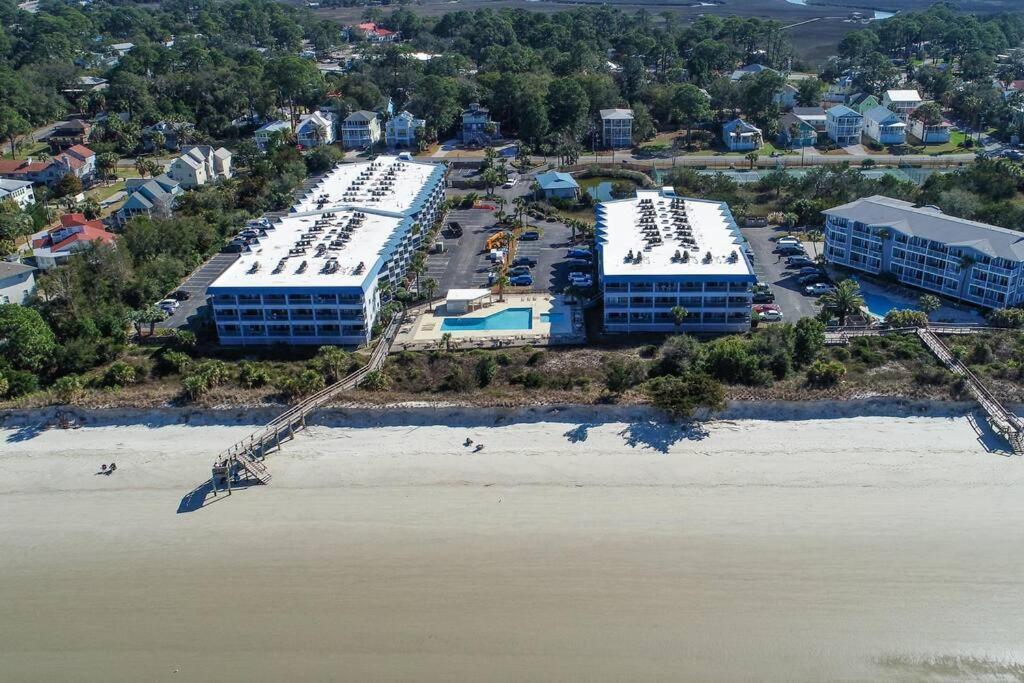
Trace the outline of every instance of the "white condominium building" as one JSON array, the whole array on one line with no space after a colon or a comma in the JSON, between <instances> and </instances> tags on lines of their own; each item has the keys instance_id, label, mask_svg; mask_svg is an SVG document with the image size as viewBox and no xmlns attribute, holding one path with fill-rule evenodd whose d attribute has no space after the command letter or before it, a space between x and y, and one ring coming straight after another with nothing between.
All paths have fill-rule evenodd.
<instances>
[{"instance_id":1,"label":"white condominium building","mask_svg":"<svg viewBox=\"0 0 1024 683\"><path fill-rule=\"evenodd\" d=\"M744 250L745 242L726 203L677 197L671 187L660 190L639 190L635 198L606 202L598 204L596 230L601 284L604 302L604 326L607 332L735 332L749 329L751 319L752 285L757 281ZM687 314L681 325L677 325L673 308L683 307Z\"/></svg>"},{"instance_id":2,"label":"white condominium building","mask_svg":"<svg viewBox=\"0 0 1024 683\"><path fill-rule=\"evenodd\" d=\"M871 196L825 211L825 257L830 262L873 274L889 273L902 283L920 288L951 298L990 308L1001 308L1024 303L1024 233L947 215L932 206L920 207L908 202L881 196Z\"/></svg>"},{"instance_id":3,"label":"white condominium building","mask_svg":"<svg viewBox=\"0 0 1024 683\"><path fill-rule=\"evenodd\" d=\"M210 286L209 293L220 342L226 345L311 344L361 345L368 342L381 307L381 285L397 286L408 267L410 259L435 219L444 196L446 166L383 156L374 161L336 166L275 224Z\"/></svg>"}]
</instances>

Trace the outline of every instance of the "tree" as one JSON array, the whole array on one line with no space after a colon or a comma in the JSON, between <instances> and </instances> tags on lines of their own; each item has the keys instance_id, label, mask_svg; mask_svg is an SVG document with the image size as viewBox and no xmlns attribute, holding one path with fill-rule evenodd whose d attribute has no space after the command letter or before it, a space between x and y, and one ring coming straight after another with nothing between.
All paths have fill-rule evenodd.
<instances>
[{"instance_id":1,"label":"tree","mask_svg":"<svg viewBox=\"0 0 1024 683\"><path fill-rule=\"evenodd\" d=\"M11 156L14 157L17 150L15 150L18 137L29 132L31 128L28 122L23 118L19 112L11 107L5 106L0 106L0 139L5 139L9 142L11 151Z\"/></svg>"},{"instance_id":2,"label":"tree","mask_svg":"<svg viewBox=\"0 0 1024 683\"><path fill-rule=\"evenodd\" d=\"M655 407L669 415L674 420L688 419L697 408L705 408L715 412L725 408L725 394L723 386L716 380L705 373L690 372L680 377L672 376L661 376L647 382L645 388L648 398Z\"/></svg>"},{"instance_id":3,"label":"tree","mask_svg":"<svg viewBox=\"0 0 1024 683\"><path fill-rule=\"evenodd\" d=\"M97 166L105 181L109 181L111 175L116 169L118 161L118 155L112 152L106 152L101 154L97 155L96 162Z\"/></svg>"},{"instance_id":4,"label":"tree","mask_svg":"<svg viewBox=\"0 0 1024 683\"><path fill-rule=\"evenodd\" d=\"M694 85L686 84L679 87L675 92L672 98L672 112L686 128L686 140L688 145L690 139L690 133L693 126L701 122L709 120L711 116L710 101L707 95Z\"/></svg>"},{"instance_id":5,"label":"tree","mask_svg":"<svg viewBox=\"0 0 1024 683\"><path fill-rule=\"evenodd\" d=\"M918 297L918 307L926 316L930 317L931 314L939 310L942 305L940 299L936 296L930 294L926 294Z\"/></svg>"},{"instance_id":6,"label":"tree","mask_svg":"<svg viewBox=\"0 0 1024 683\"><path fill-rule=\"evenodd\" d=\"M753 151L746 154L745 157L750 163L750 169L752 170L759 158L759 154Z\"/></svg>"},{"instance_id":7,"label":"tree","mask_svg":"<svg viewBox=\"0 0 1024 683\"><path fill-rule=\"evenodd\" d=\"M794 361L799 365L805 365L815 359L824 346L825 338L825 324L811 317L804 317L797 322L794 329Z\"/></svg>"},{"instance_id":8,"label":"tree","mask_svg":"<svg viewBox=\"0 0 1024 683\"><path fill-rule=\"evenodd\" d=\"M426 257L424 253L418 250L413 256L410 263L410 270L414 273L416 280L416 287L417 295L419 295L421 291L420 284L421 276L427 271L426 262Z\"/></svg>"},{"instance_id":9,"label":"tree","mask_svg":"<svg viewBox=\"0 0 1024 683\"><path fill-rule=\"evenodd\" d=\"M966 284L971 269L975 263L975 259L968 254L962 254L959 260L958 266L961 272L960 275L960 281L958 289L958 298L963 298Z\"/></svg>"},{"instance_id":10,"label":"tree","mask_svg":"<svg viewBox=\"0 0 1024 683\"><path fill-rule=\"evenodd\" d=\"M653 120L647 107L639 102L635 102L632 106L633 115L632 134L634 144L638 144L654 137L656 131Z\"/></svg>"},{"instance_id":11,"label":"tree","mask_svg":"<svg viewBox=\"0 0 1024 683\"><path fill-rule=\"evenodd\" d=\"M565 131L573 138L577 137L583 132L590 106L589 99L586 92L576 79L569 78L555 79L550 85L547 96L548 116L551 128L557 131Z\"/></svg>"},{"instance_id":12,"label":"tree","mask_svg":"<svg viewBox=\"0 0 1024 683\"><path fill-rule=\"evenodd\" d=\"M822 95L825 89L825 83L817 78L812 77L801 80L797 85L798 90L796 98L798 106L811 107L816 107L820 105Z\"/></svg>"},{"instance_id":13,"label":"tree","mask_svg":"<svg viewBox=\"0 0 1024 683\"><path fill-rule=\"evenodd\" d=\"M320 347L311 365L323 376L326 382L333 384L339 381L347 375L349 369L352 365L352 358L347 352L336 346L325 345Z\"/></svg>"},{"instance_id":14,"label":"tree","mask_svg":"<svg viewBox=\"0 0 1024 683\"><path fill-rule=\"evenodd\" d=\"M824 238L824 233L820 230L812 230L807 232L807 240L811 243L814 254L814 259L817 260L819 255L817 246Z\"/></svg>"},{"instance_id":15,"label":"tree","mask_svg":"<svg viewBox=\"0 0 1024 683\"><path fill-rule=\"evenodd\" d=\"M53 187L53 195L55 198L68 197L73 197L81 193L83 189L82 181L72 173L68 173L61 178Z\"/></svg>"},{"instance_id":16,"label":"tree","mask_svg":"<svg viewBox=\"0 0 1024 683\"><path fill-rule=\"evenodd\" d=\"M439 284L437 280L433 278L428 278L422 283L429 303L428 309L432 311L433 307L432 303L434 295L439 287Z\"/></svg>"},{"instance_id":17,"label":"tree","mask_svg":"<svg viewBox=\"0 0 1024 683\"><path fill-rule=\"evenodd\" d=\"M864 299L860 292L859 284L855 280L847 279L838 283L835 288L821 296L820 303L838 317L840 326L844 325L849 316L859 311L864 304Z\"/></svg>"},{"instance_id":18,"label":"tree","mask_svg":"<svg viewBox=\"0 0 1024 683\"><path fill-rule=\"evenodd\" d=\"M612 358L605 365L605 383L609 392L618 395L642 382L645 375L645 369L642 363L635 359L625 362L618 358Z\"/></svg>"},{"instance_id":19,"label":"tree","mask_svg":"<svg viewBox=\"0 0 1024 683\"><path fill-rule=\"evenodd\" d=\"M43 369L52 359L57 349L56 339L53 332L37 310L15 304L0 304L0 356L15 369L35 373Z\"/></svg>"},{"instance_id":20,"label":"tree","mask_svg":"<svg viewBox=\"0 0 1024 683\"><path fill-rule=\"evenodd\" d=\"M501 180L499 172L497 168L489 167L480 174L480 180L487 190L487 195L492 195L495 187L501 183Z\"/></svg>"},{"instance_id":21,"label":"tree","mask_svg":"<svg viewBox=\"0 0 1024 683\"><path fill-rule=\"evenodd\" d=\"M687 309L679 305L677 305L671 308L670 312L677 330L680 331L682 325L685 321L688 315Z\"/></svg>"},{"instance_id":22,"label":"tree","mask_svg":"<svg viewBox=\"0 0 1024 683\"><path fill-rule=\"evenodd\" d=\"M497 363L493 356L489 355L484 355L478 361L476 367L476 372L478 385L482 388L490 385L497 373Z\"/></svg>"}]
</instances>

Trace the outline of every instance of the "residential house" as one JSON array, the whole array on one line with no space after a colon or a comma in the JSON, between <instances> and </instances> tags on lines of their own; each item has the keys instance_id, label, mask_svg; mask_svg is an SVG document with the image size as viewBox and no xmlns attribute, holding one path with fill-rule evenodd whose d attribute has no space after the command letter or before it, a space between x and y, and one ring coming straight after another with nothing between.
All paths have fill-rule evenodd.
<instances>
[{"instance_id":1,"label":"residential house","mask_svg":"<svg viewBox=\"0 0 1024 683\"><path fill-rule=\"evenodd\" d=\"M873 95L864 93L859 93L852 96L846 105L863 115L869 111L881 105L881 103L877 97Z\"/></svg>"},{"instance_id":2,"label":"residential house","mask_svg":"<svg viewBox=\"0 0 1024 683\"><path fill-rule=\"evenodd\" d=\"M897 145L906 143L906 132L907 124L903 122L897 114L883 106L877 106L863 115L864 124L863 133L870 139L879 144L886 145Z\"/></svg>"},{"instance_id":3,"label":"residential house","mask_svg":"<svg viewBox=\"0 0 1024 683\"><path fill-rule=\"evenodd\" d=\"M471 103L468 108L462 114L462 123L460 136L463 143L485 145L500 136L499 124L491 120L489 110L478 103Z\"/></svg>"},{"instance_id":4,"label":"residential house","mask_svg":"<svg viewBox=\"0 0 1024 683\"><path fill-rule=\"evenodd\" d=\"M75 144L53 158L53 163L59 167L54 172L59 174L58 180L69 173L75 175L86 185L90 184L96 176L96 154L89 148L80 144ZM64 169L63 174L60 169Z\"/></svg>"},{"instance_id":5,"label":"residential house","mask_svg":"<svg viewBox=\"0 0 1024 683\"><path fill-rule=\"evenodd\" d=\"M843 105L837 105L826 110L826 131L829 138L839 146L844 146L860 144L864 120L861 114Z\"/></svg>"},{"instance_id":6,"label":"residential house","mask_svg":"<svg viewBox=\"0 0 1024 683\"><path fill-rule=\"evenodd\" d=\"M541 195L547 199L557 198L558 199L573 200L578 196L580 189L578 184L570 174L551 170L538 175L536 179Z\"/></svg>"},{"instance_id":7,"label":"residential house","mask_svg":"<svg viewBox=\"0 0 1024 683\"><path fill-rule=\"evenodd\" d=\"M368 42L373 43L388 43L400 40L400 33L383 28L372 22L366 22L357 25L352 33L360 36Z\"/></svg>"},{"instance_id":8,"label":"residential house","mask_svg":"<svg viewBox=\"0 0 1024 683\"><path fill-rule=\"evenodd\" d=\"M88 220L82 213L74 213L61 216L59 227L42 231L32 236L31 245L36 266L43 271L65 263L76 252L86 248L93 242L112 244L116 238L114 234L107 231L100 220Z\"/></svg>"},{"instance_id":9,"label":"residential house","mask_svg":"<svg viewBox=\"0 0 1024 683\"><path fill-rule=\"evenodd\" d=\"M910 116L908 123L910 133L924 144L944 144L950 141L953 124L946 120L942 120L939 124L930 125L919 119Z\"/></svg>"},{"instance_id":10,"label":"residential house","mask_svg":"<svg viewBox=\"0 0 1024 683\"><path fill-rule=\"evenodd\" d=\"M733 71L729 77L732 82L737 82L747 76L767 71L778 73L775 69L759 64L750 64Z\"/></svg>"},{"instance_id":11,"label":"residential house","mask_svg":"<svg viewBox=\"0 0 1024 683\"><path fill-rule=\"evenodd\" d=\"M33 184L45 184L49 182L54 182L62 176L51 178L50 170L52 165L50 161L36 161L32 156L27 159L19 160L6 160L0 159L0 178L23 181Z\"/></svg>"},{"instance_id":12,"label":"residential house","mask_svg":"<svg viewBox=\"0 0 1024 683\"><path fill-rule=\"evenodd\" d=\"M894 90L887 90L883 95L881 104L895 113L905 122L911 113L924 102L917 90Z\"/></svg>"},{"instance_id":13,"label":"residential house","mask_svg":"<svg viewBox=\"0 0 1024 683\"><path fill-rule=\"evenodd\" d=\"M224 148L215 149L210 145L184 146L181 155L171 163L166 175L185 189L192 189L220 179L228 179L232 177L231 164L232 156L230 152Z\"/></svg>"},{"instance_id":14,"label":"residential house","mask_svg":"<svg viewBox=\"0 0 1024 683\"><path fill-rule=\"evenodd\" d=\"M333 144L336 138L335 117L333 113L324 111L318 111L311 114L302 115L296 130L297 143L305 148L311 148Z\"/></svg>"},{"instance_id":15,"label":"residential house","mask_svg":"<svg viewBox=\"0 0 1024 683\"><path fill-rule=\"evenodd\" d=\"M819 133L826 133L826 112L824 108L820 107L794 107L791 113L803 121L810 125Z\"/></svg>"},{"instance_id":16,"label":"residential house","mask_svg":"<svg viewBox=\"0 0 1024 683\"><path fill-rule=\"evenodd\" d=\"M631 109L614 108L600 110L602 141L605 148L627 148L632 147L632 127L634 115Z\"/></svg>"},{"instance_id":17,"label":"residential house","mask_svg":"<svg viewBox=\"0 0 1024 683\"><path fill-rule=\"evenodd\" d=\"M390 147L413 147L417 145L416 134L417 130L425 129L426 123L425 119L415 118L409 111L403 111L388 120L385 129L385 142Z\"/></svg>"},{"instance_id":18,"label":"residential house","mask_svg":"<svg viewBox=\"0 0 1024 683\"><path fill-rule=\"evenodd\" d=\"M164 135L163 149L171 151L178 151L183 141L181 133L194 127L191 123L183 122L176 122L160 121L152 125L145 127L141 133L142 148L148 152L156 152L153 138L158 134Z\"/></svg>"},{"instance_id":19,"label":"residential house","mask_svg":"<svg viewBox=\"0 0 1024 683\"><path fill-rule=\"evenodd\" d=\"M828 87L823 97L823 101L834 103L846 103L853 93L855 89L854 80L854 75L848 73L840 76L832 83Z\"/></svg>"},{"instance_id":20,"label":"residential house","mask_svg":"<svg viewBox=\"0 0 1024 683\"><path fill-rule=\"evenodd\" d=\"M749 151L759 149L763 143L762 130L738 118L723 124L722 130L722 139L729 151Z\"/></svg>"},{"instance_id":21,"label":"residential house","mask_svg":"<svg viewBox=\"0 0 1024 683\"><path fill-rule=\"evenodd\" d=\"M269 144L270 140L274 135L285 136L292 131L292 127L290 122L282 120L274 120L263 125L254 132L254 141L256 145L260 150L265 151Z\"/></svg>"},{"instance_id":22,"label":"residential house","mask_svg":"<svg viewBox=\"0 0 1024 683\"><path fill-rule=\"evenodd\" d=\"M28 299L35 289L34 267L17 262L0 261L0 304L25 304Z\"/></svg>"},{"instance_id":23,"label":"residential house","mask_svg":"<svg viewBox=\"0 0 1024 683\"><path fill-rule=\"evenodd\" d=\"M886 273L903 284L920 288L943 296L994 309L1024 304L1024 234L1018 231L947 215L937 208L881 196L872 196L824 211L826 217L824 254L827 261L876 275Z\"/></svg>"},{"instance_id":24,"label":"residential house","mask_svg":"<svg viewBox=\"0 0 1024 683\"><path fill-rule=\"evenodd\" d=\"M114 215L115 223L122 225L134 217L140 215L163 218L169 217L172 213L177 199L184 192L179 183L169 178L165 173L154 178L146 179L130 178L126 180L126 187L127 199L120 209Z\"/></svg>"},{"instance_id":25,"label":"residential house","mask_svg":"<svg viewBox=\"0 0 1024 683\"><path fill-rule=\"evenodd\" d=\"M9 201L15 203L20 209L25 209L35 202L35 197L31 181L0 178L0 203Z\"/></svg>"},{"instance_id":26,"label":"residential house","mask_svg":"<svg viewBox=\"0 0 1024 683\"><path fill-rule=\"evenodd\" d=\"M107 79L95 76L79 76L78 81L79 89L84 92L100 91L108 88L109 86Z\"/></svg>"},{"instance_id":27,"label":"residential house","mask_svg":"<svg viewBox=\"0 0 1024 683\"><path fill-rule=\"evenodd\" d=\"M790 149L797 149L812 146L817 142L818 132L813 125L791 112L787 112L781 115L778 122L777 142L780 147Z\"/></svg>"},{"instance_id":28,"label":"residential house","mask_svg":"<svg viewBox=\"0 0 1024 683\"><path fill-rule=\"evenodd\" d=\"M797 97L799 92L797 87L790 83L786 83L773 95L773 102L783 110L791 110L797 105Z\"/></svg>"},{"instance_id":29,"label":"residential house","mask_svg":"<svg viewBox=\"0 0 1024 683\"><path fill-rule=\"evenodd\" d=\"M53 154L57 153L75 145L84 145L88 140L92 126L87 122L80 119L73 119L57 124L51 133L46 139Z\"/></svg>"},{"instance_id":30,"label":"residential house","mask_svg":"<svg viewBox=\"0 0 1024 683\"><path fill-rule=\"evenodd\" d=\"M125 42L123 43L116 43L109 46L110 51L117 54L118 57L125 57L130 51L134 49L135 45L129 42Z\"/></svg>"},{"instance_id":31,"label":"residential house","mask_svg":"<svg viewBox=\"0 0 1024 683\"><path fill-rule=\"evenodd\" d=\"M81 180L84 185L88 185L96 176L96 154L83 145L74 145L47 161L36 161L32 158L25 160L0 160L0 178L25 181L37 184L54 185L67 175L73 175Z\"/></svg>"},{"instance_id":32,"label":"residential house","mask_svg":"<svg viewBox=\"0 0 1024 683\"><path fill-rule=\"evenodd\" d=\"M348 149L366 149L370 148L381 140L382 134L379 115L375 112L360 110L350 114L344 121L342 125L342 138L344 147Z\"/></svg>"}]
</instances>

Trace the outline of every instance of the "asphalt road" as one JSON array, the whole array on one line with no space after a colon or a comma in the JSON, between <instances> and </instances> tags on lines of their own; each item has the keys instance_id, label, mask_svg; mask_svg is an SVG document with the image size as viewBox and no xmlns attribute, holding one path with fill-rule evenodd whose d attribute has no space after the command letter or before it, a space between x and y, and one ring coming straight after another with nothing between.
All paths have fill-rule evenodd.
<instances>
[{"instance_id":1,"label":"asphalt road","mask_svg":"<svg viewBox=\"0 0 1024 683\"><path fill-rule=\"evenodd\" d=\"M188 277L177 289L186 291L191 294L190 298L181 302L179 307L167 318L156 325L161 328L176 329L186 327L201 317L200 313L205 310L207 303L207 287L233 263L238 259L239 254L217 253Z\"/></svg>"},{"instance_id":2,"label":"asphalt road","mask_svg":"<svg viewBox=\"0 0 1024 683\"><path fill-rule=\"evenodd\" d=\"M742 228L741 231L747 239L754 254L754 270L759 282L765 282L771 285L776 298L775 302L783 312L784 319L793 322L802 317L817 315L819 310L815 298L803 294L802 287L797 281L795 270L786 269L785 259L773 253L776 239L788 233L784 228L762 227L764 228ZM814 257L814 250L807 244L809 256Z\"/></svg>"}]
</instances>

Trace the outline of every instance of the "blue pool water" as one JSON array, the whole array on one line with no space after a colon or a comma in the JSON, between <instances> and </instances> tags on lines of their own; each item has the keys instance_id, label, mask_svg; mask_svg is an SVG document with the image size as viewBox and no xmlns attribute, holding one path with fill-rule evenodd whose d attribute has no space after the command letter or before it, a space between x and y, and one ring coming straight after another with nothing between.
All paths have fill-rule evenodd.
<instances>
[{"instance_id":1,"label":"blue pool water","mask_svg":"<svg viewBox=\"0 0 1024 683\"><path fill-rule=\"evenodd\" d=\"M444 318L440 329L447 332L468 331L519 330L527 330L532 329L532 308L511 308L483 317L468 317L464 318L448 317Z\"/></svg>"},{"instance_id":2,"label":"blue pool water","mask_svg":"<svg viewBox=\"0 0 1024 683\"><path fill-rule=\"evenodd\" d=\"M553 323L558 322L564 319L564 313L541 313L540 316L541 321L546 322L550 324Z\"/></svg>"},{"instance_id":3,"label":"blue pool water","mask_svg":"<svg viewBox=\"0 0 1024 683\"><path fill-rule=\"evenodd\" d=\"M891 298L883 294L875 292L866 292L862 291L861 294L865 302L865 306L871 315L882 318L891 310L897 309L901 310L908 309L917 309L916 305L896 299Z\"/></svg>"}]
</instances>

